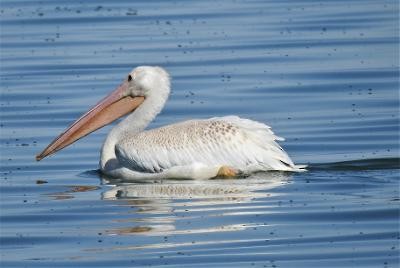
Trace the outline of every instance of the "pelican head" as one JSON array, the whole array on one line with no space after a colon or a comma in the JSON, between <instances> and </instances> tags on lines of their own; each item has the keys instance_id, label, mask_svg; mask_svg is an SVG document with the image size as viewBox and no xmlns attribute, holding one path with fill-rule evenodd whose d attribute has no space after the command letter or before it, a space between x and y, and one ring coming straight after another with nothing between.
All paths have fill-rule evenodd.
<instances>
[{"instance_id":1,"label":"pelican head","mask_svg":"<svg viewBox=\"0 0 400 268\"><path fill-rule=\"evenodd\" d=\"M163 68L159 67L147 66L139 66L131 71L128 75L126 79L128 86L126 93L132 97L148 97L152 95L162 95L169 94L170 84L169 76L167 72Z\"/></svg>"},{"instance_id":2,"label":"pelican head","mask_svg":"<svg viewBox=\"0 0 400 268\"><path fill-rule=\"evenodd\" d=\"M146 98L153 96L158 96L164 99L168 97L170 89L170 82L168 73L163 68L154 66L139 66L131 71L126 77L120 86L119 86L87 112L78 119L61 134L40 153L36 157L37 162L45 157L54 153L66 147L79 139L104 126L114 121L119 118L132 112L142 104Z\"/></svg>"}]
</instances>

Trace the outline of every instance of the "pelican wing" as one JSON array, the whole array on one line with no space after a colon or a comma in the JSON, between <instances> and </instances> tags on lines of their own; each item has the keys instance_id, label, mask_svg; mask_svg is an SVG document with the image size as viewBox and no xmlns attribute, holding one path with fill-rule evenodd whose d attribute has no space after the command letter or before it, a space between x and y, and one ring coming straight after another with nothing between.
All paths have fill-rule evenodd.
<instances>
[{"instance_id":1,"label":"pelican wing","mask_svg":"<svg viewBox=\"0 0 400 268\"><path fill-rule=\"evenodd\" d=\"M183 166L198 163L212 166L227 165L245 172L261 170L300 170L302 166L296 166L276 141L283 139L275 135L267 125L254 121L233 116L217 117L205 120L192 120L142 132L134 135L125 135L117 144L115 149L118 160L122 165L136 171L149 172L160 172L175 166Z\"/></svg>"}]
</instances>

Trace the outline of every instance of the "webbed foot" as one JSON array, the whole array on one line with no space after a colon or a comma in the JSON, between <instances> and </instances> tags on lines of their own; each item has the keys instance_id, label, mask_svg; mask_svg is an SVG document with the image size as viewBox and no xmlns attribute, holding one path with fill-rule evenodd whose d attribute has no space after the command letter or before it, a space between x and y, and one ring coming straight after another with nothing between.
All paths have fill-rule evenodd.
<instances>
[{"instance_id":1,"label":"webbed foot","mask_svg":"<svg viewBox=\"0 0 400 268\"><path fill-rule=\"evenodd\" d=\"M235 169L228 166L221 166L218 171L217 176L226 177L232 177L237 176L239 172Z\"/></svg>"}]
</instances>

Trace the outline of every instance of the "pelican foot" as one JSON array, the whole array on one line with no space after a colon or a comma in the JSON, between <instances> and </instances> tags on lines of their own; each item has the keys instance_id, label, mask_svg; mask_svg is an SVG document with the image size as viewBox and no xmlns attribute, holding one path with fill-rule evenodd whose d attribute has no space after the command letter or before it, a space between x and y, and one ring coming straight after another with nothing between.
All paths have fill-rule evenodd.
<instances>
[{"instance_id":1,"label":"pelican foot","mask_svg":"<svg viewBox=\"0 0 400 268\"><path fill-rule=\"evenodd\" d=\"M226 177L233 177L237 175L238 175L238 171L233 168L226 166L221 166L218 171L217 176Z\"/></svg>"}]
</instances>

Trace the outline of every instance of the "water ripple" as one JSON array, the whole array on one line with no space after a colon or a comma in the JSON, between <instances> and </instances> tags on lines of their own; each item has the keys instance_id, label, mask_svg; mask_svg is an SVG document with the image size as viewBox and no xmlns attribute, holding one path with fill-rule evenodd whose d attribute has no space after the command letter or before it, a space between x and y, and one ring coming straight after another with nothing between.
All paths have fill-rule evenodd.
<instances>
[{"instance_id":1,"label":"water ripple","mask_svg":"<svg viewBox=\"0 0 400 268\"><path fill-rule=\"evenodd\" d=\"M6 267L136 267L148 266L229 267L397 267L399 263L398 251L399 187L399 33L399 4L395 1L260 1L143 1L91 2L75 0L64 2L27 0L17 1L3 0L0 7L1 41L0 207L0 265ZM271 125L276 133L286 138L283 146L297 163L309 163L309 172L298 174L277 172L259 173L235 180L187 181L176 180L126 183L101 177L97 170L99 149L109 127L98 131L44 162L36 163L33 156L78 116L116 86L135 65L163 65L172 75L173 92L164 110L150 126L155 127L182 120L232 114L248 117Z\"/></svg>"}]
</instances>

